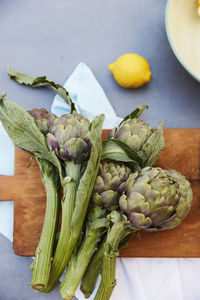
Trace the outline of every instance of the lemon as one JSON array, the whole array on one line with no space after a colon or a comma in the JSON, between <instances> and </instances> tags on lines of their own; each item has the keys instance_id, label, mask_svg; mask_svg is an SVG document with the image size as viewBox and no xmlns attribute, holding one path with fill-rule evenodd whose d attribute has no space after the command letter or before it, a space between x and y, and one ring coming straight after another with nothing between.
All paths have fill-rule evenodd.
<instances>
[{"instance_id":1,"label":"lemon","mask_svg":"<svg viewBox=\"0 0 200 300\"><path fill-rule=\"evenodd\" d=\"M121 86L125 88L138 88L142 86L146 83L150 81L152 75L151 73L150 66L146 59L143 57L139 55L132 53L128 53L121 56L113 63L108 66L108 67L113 74L114 77L117 83Z\"/></svg>"},{"instance_id":2,"label":"lemon","mask_svg":"<svg viewBox=\"0 0 200 300\"><path fill-rule=\"evenodd\" d=\"M197 0L196 7L196 9L199 16L200 14L200 0Z\"/></svg>"}]
</instances>

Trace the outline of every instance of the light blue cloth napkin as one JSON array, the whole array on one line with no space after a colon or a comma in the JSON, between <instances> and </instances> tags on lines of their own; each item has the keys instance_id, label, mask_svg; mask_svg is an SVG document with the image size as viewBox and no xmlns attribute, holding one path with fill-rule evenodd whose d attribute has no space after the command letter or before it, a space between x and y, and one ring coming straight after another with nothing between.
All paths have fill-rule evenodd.
<instances>
[{"instance_id":1,"label":"light blue cloth napkin","mask_svg":"<svg viewBox=\"0 0 200 300\"><path fill-rule=\"evenodd\" d=\"M7 175L12 176L14 173L14 147L12 143L2 125L0 121L0 175Z\"/></svg>"},{"instance_id":2,"label":"light blue cloth napkin","mask_svg":"<svg viewBox=\"0 0 200 300\"><path fill-rule=\"evenodd\" d=\"M5 175L12 176L14 173L14 147L3 127L0 121L0 175ZM0 232L3 234L12 241L13 239L13 201L0 201Z\"/></svg>"},{"instance_id":3,"label":"light blue cloth napkin","mask_svg":"<svg viewBox=\"0 0 200 300\"><path fill-rule=\"evenodd\" d=\"M64 86L69 93L72 100L75 103L77 111L87 117L90 121L97 115L101 113L105 114L105 118L103 126L104 130L106 127L107 129L116 127L120 123L122 119L117 116L105 94L102 88L95 78L93 74L87 65L83 63L80 63L65 83ZM70 113L69 105L58 95L57 94L52 105L52 112L59 116L66 113Z\"/></svg>"}]
</instances>

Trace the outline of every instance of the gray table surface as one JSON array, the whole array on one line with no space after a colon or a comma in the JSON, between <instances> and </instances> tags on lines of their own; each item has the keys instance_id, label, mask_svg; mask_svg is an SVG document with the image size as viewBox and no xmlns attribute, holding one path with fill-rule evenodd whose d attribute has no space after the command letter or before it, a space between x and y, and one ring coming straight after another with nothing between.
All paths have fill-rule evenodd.
<instances>
[{"instance_id":1,"label":"gray table surface","mask_svg":"<svg viewBox=\"0 0 200 300\"><path fill-rule=\"evenodd\" d=\"M15 101L26 109L37 107L43 107L50 109L54 95L52 91L43 89L35 90L19 86L8 78L6 71L8 65L35 76L45 75L59 83L63 83L79 62L87 63L104 89L117 114L122 117L127 114L140 104L145 103L151 108L143 113L143 119L155 127L161 118L164 122L164 126L169 128L200 127L200 86L183 68L176 59L169 46L165 31L164 17L166 1L148 0L141 1L131 0L46 0L20 0L16 1L6 0L0 0L0 92L6 91L9 99ZM31 290L29 286L31 274L28 269L30 258L17 257L13 253L10 242L0 235L0 300L21 300L44 299L48 297ZM116 84L107 66L119 56L128 52L137 53L145 57L150 63L153 76L151 82L142 88L135 90L127 90L120 87ZM47 299L61 299L57 289Z\"/></svg>"}]
</instances>

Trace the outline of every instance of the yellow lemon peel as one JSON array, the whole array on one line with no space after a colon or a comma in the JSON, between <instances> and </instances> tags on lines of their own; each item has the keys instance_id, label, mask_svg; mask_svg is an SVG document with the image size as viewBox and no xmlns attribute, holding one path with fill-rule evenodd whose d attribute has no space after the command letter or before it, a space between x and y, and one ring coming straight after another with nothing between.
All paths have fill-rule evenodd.
<instances>
[{"instance_id":1,"label":"yellow lemon peel","mask_svg":"<svg viewBox=\"0 0 200 300\"><path fill-rule=\"evenodd\" d=\"M149 64L145 58L139 55L132 53L128 53L121 56L113 63L109 64L108 68L109 68L113 75L117 83L121 86L125 88L138 88L142 86L146 83L150 81L152 76Z\"/></svg>"},{"instance_id":2,"label":"yellow lemon peel","mask_svg":"<svg viewBox=\"0 0 200 300\"><path fill-rule=\"evenodd\" d=\"M196 9L199 16L200 16L200 0L197 0Z\"/></svg>"}]
</instances>

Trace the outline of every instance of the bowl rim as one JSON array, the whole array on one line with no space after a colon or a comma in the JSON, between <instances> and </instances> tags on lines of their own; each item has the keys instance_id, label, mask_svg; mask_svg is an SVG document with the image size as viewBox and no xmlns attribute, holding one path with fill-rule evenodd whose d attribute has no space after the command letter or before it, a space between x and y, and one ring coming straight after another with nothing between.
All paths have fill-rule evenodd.
<instances>
[{"instance_id":1,"label":"bowl rim","mask_svg":"<svg viewBox=\"0 0 200 300\"><path fill-rule=\"evenodd\" d=\"M200 76L193 71L184 61L180 55L173 41L173 39L170 31L169 24L169 11L170 3L175 0L167 0L167 2L165 10L165 25L167 37L170 45L174 53L178 60L182 65L190 74L190 75L198 81L200 82Z\"/></svg>"}]
</instances>

